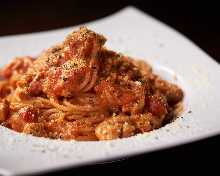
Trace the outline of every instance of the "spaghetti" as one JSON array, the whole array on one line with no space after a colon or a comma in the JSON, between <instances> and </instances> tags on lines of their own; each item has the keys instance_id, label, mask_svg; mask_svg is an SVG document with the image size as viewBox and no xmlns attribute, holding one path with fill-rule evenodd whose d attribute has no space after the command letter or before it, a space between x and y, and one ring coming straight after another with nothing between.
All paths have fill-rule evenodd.
<instances>
[{"instance_id":1,"label":"spaghetti","mask_svg":"<svg viewBox=\"0 0 220 176\"><path fill-rule=\"evenodd\" d=\"M107 140L132 136L141 133L147 132L160 127L173 119L176 115L175 111L177 106L183 98L183 91L177 86L168 82L163 80L153 73L151 67L143 61L138 61L114 52L107 49L103 46L106 40L103 36L96 33L82 26L79 31L73 32L66 37L64 42L45 51L36 58L28 57L18 57L0 70L0 124L16 131L48 138L69 140L73 139L78 140Z\"/></svg>"}]
</instances>

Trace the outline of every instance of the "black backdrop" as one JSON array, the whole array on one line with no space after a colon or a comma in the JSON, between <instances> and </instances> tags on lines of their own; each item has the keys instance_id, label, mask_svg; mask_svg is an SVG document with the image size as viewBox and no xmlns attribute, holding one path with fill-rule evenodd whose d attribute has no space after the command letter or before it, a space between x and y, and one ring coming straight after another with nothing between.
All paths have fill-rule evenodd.
<instances>
[{"instance_id":1,"label":"black backdrop","mask_svg":"<svg viewBox=\"0 0 220 176\"><path fill-rule=\"evenodd\" d=\"M96 19L107 15L118 10L119 9L128 5L133 5L139 8L166 23L173 27L184 34L196 43L216 59L220 59L220 48L219 44L220 40L220 19L220 12L218 3L213 0L167 0L88 0L34 0L9 0L5 1L0 1L0 36L4 35L31 32L69 26Z\"/></svg>"},{"instance_id":2,"label":"black backdrop","mask_svg":"<svg viewBox=\"0 0 220 176\"><path fill-rule=\"evenodd\" d=\"M95 0L91 1L75 0L70 1L64 0L46 0L42 1L20 0L10 0L6 1L0 1L0 36L14 34L33 32L57 28L75 25L106 16L128 5L133 5L173 27L188 37L220 63L220 12L218 4L213 1L197 1L193 0L189 1L147 0L139 0L135 1L129 0L115 0L101 1ZM220 136L215 137L190 144L161 151L134 157L114 163L83 167L81 168L62 171L51 175L71 175L75 174L80 175L94 174L98 175L117 174L120 172L127 172L133 175L140 173L145 174L162 172L179 174L184 172L188 175L190 169L194 168L198 171L205 170L210 173L219 168L215 166L216 161L220 155L219 149L220 145ZM174 167L180 170L174 172Z\"/></svg>"}]
</instances>

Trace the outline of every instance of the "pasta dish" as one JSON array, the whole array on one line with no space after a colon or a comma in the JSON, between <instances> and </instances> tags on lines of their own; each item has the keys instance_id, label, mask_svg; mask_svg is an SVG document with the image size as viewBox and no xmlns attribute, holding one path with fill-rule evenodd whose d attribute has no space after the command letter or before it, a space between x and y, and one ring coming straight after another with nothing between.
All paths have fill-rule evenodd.
<instances>
[{"instance_id":1,"label":"pasta dish","mask_svg":"<svg viewBox=\"0 0 220 176\"><path fill-rule=\"evenodd\" d=\"M90 30L82 26L79 30L71 33L65 38L63 42L44 51L36 58L28 56L16 58L0 70L0 124L15 131L46 138L69 140L108 140L133 136L139 133L147 132L161 127L177 117L177 108L184 96L183 92L178 86L161 79L158 75L154 74L150 65L140 60L136 60L110 50L104 47L106 41L105 37Z\"/></svg>"}]
</instances>

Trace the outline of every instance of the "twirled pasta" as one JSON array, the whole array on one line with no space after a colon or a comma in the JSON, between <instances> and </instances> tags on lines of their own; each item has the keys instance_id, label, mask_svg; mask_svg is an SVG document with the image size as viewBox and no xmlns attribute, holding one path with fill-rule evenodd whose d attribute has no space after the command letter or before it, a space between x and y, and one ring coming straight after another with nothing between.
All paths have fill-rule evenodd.
<instances>
[{"instance_id":1,"label":"twirled pasta","mask_svg":"<svg viewBox=\"0 0 220 176\"><path fill-rule=\"evenodd\" d=\"M152 68L149 65L142 61L135 60L129 57L121 55L107 49L103 46L106 40L103 36L96 33L82 26L79 31L73 32L67 36L64 42L45 51L36 58L26 56L17 58L0 70L0 124L17 131L37 136L68 140L72 139L79 140L106 140L133 136L138 133L143 133L160 127L172 119L176 116L175 112L176 106L180 103L183 98L183 91L177 86L161 79L152 72Z\"/></svg>"}]
</instances>

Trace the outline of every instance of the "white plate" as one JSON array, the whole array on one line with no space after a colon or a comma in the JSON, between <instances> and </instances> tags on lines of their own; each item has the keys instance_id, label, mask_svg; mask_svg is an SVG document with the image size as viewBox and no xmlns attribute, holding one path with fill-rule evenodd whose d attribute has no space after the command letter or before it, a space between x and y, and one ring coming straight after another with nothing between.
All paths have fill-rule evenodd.
<instances>
[{"instance_id":1,"label":"white plate","mask_svg":"<svg viewBox=\"0 0 220 176\"><path fill-rule=\"evenodd\" d=\"M53 140L35 137L17 133L0 126L0 173L10 175L14 174L35 173L67 167L74 167L90 163L115 159L161 149L186 143L218 134L220 134L220 95L219 91L220 87L220 66L205 53L182 35L160 22L132 7L128 7L113 15L103 19L85 24L90 28L105 35L108 39L107 46L116 51L138 58L144 58L153 65L157 73L163 75L165 79L175 82L184 88L185 94L183 118L179 118L173 123L169 124L162 128L145 134L125 139L109 141L95 142L82 142ZM29 55L34 56L41 52L43 49L63 40L64 36L77 27L63 29L32 34L4 37L0 38L0 66L2 66L15 56ZM190 109L193 113L187 113Z\"/></svg>"}]
</instances>

